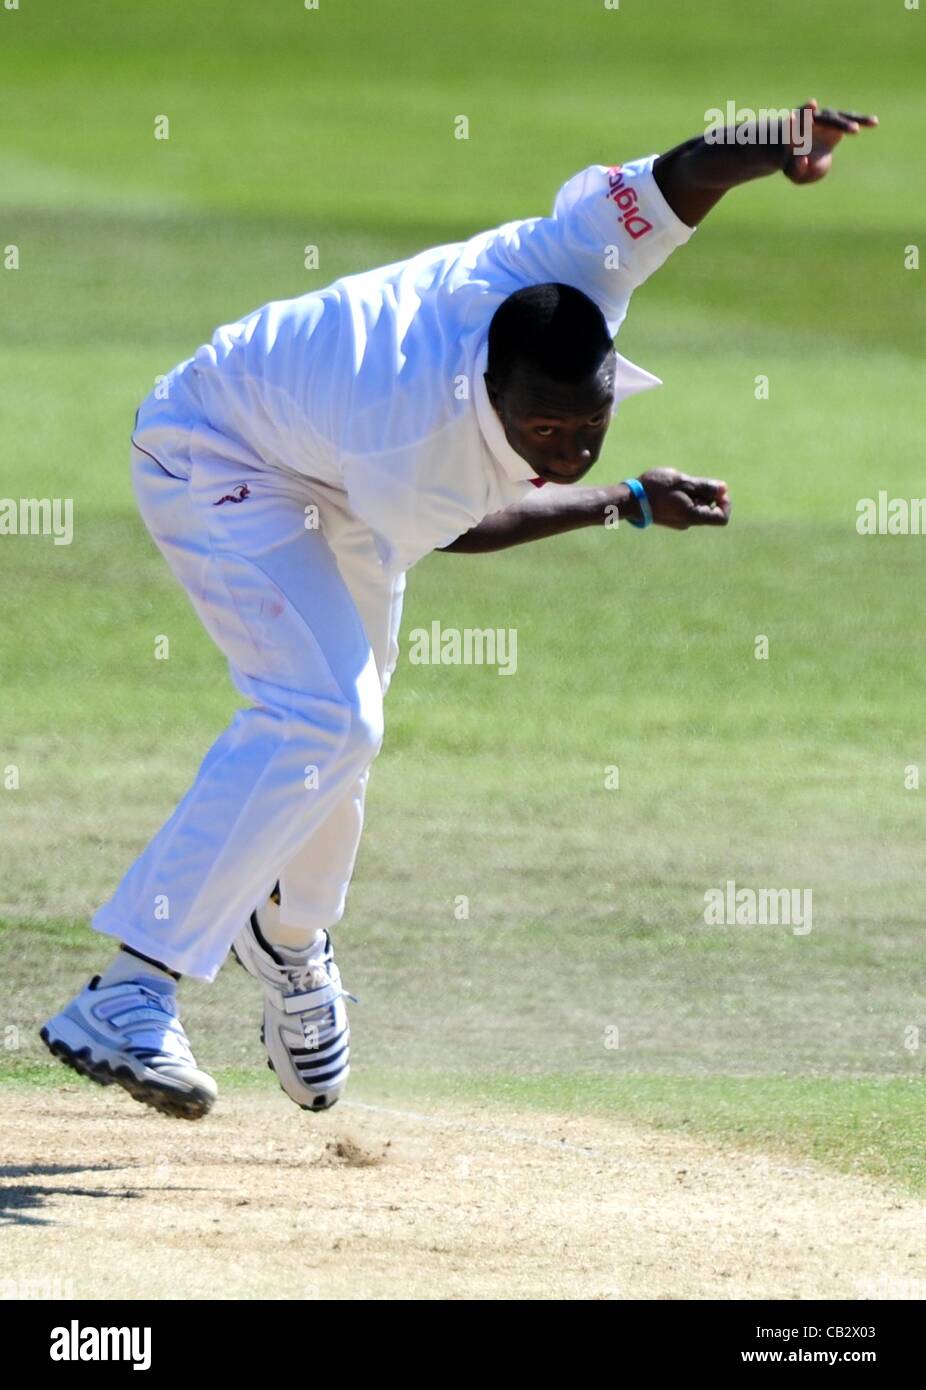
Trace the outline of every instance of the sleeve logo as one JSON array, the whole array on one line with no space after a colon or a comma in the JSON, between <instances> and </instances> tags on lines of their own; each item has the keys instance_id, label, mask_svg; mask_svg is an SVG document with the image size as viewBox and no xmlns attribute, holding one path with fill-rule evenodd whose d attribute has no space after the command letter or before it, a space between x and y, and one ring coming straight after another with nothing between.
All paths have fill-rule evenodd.
<instances>
[{"instance_id":1,"label":"sleeve logo","mask_svg":"<svg viewBox=\"0 0 926 1390\"><path fill-rule=\"evenodd\" d=\"M627 184L622 166L611 166L608 171L608 190L607 197L614 202L620 214L618 220L633 240L639 239L653 230L653 224L640 214L638 196L635 190Z\"/></svg>"}]
</instances>

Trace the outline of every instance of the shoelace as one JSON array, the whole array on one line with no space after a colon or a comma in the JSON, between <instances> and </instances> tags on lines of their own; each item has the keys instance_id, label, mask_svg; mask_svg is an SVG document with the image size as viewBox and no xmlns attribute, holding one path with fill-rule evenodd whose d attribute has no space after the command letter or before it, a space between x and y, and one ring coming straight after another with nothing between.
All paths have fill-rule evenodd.
<instances>
[{"instance_id":1,"label":"shoelace","mask_svg":"<svg viewBox=\"0 0 926 1390\"><path fill-rule=\"evenodd\" d=\"M292 993L303 993L335 983L326 964L321 962L313 962L308 964L285 967L284 973ZM346 997L355 1003L359 1002L356 997L347 991L338 981L339 997ZM319 1007L325 1009L330 1008L330 1002Z\"/></svg>"}]
</instances>

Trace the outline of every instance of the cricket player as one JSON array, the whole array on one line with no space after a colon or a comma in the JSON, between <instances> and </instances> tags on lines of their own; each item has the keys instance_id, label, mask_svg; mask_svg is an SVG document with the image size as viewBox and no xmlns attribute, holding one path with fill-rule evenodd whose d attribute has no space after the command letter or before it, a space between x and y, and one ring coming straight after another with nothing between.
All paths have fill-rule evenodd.
<instances>
[{"instance_id":1,"label":"cricket player","mask_svg":"<svg viewBox=\"0 0 926 1390\"><path fill-rule=\"evenodd\" d=\"M383 738L383 700L395 665L406 571L429 552L488 552L620 518L637 527L726 526L731 508L725 483L659 467L612 486L577 487L597 460L613 416L627 397L661 383L613 351L633 291L658 269L730 188L777 172L799 185L825 176L838 141L877 121L810 103L773 124L708 131L661 155L580 171L560 189L551 215L519 221L263 308L223 328L161 381L139 408L131 448L132 479L143 520L207 630L227 658L232 679L247 702L209 750L190 790L96 915L92 927L120 943L110 964L40 1030L51 1051L82 1074L173 1116L195 1119L207 1113L217 1096L216 1082L198 1067L178 1015L175 985L185 975L212 982L230 950L263 991L262 1041L285 1092L303 1109L325 1110L341 1096L349 1073L349 1026L330 933L342 916L360 838L368 775Z\"/></svg>"}]
</instances>

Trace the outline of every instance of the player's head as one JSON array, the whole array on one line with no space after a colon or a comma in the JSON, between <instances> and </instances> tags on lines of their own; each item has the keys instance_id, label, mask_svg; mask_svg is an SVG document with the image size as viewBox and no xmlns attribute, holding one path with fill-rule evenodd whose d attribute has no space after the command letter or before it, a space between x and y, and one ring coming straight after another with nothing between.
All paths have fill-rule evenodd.
<instances>
[{"instance_id":1,"label":"player's head","mask_svg":"<svg viewBox=\"0 0 926 1390\"><path fill-rule=\"evenodd\" d=\"M579 290L560 283L546 283L521 289L507 298L496 311L489 329L488 369L485 378L490 400L504 427L509 444L542 478L557 482L575 482L597 461L610 420L614 389L615 355L605 320L597 306Z\"/></svg>"}]
</instances>

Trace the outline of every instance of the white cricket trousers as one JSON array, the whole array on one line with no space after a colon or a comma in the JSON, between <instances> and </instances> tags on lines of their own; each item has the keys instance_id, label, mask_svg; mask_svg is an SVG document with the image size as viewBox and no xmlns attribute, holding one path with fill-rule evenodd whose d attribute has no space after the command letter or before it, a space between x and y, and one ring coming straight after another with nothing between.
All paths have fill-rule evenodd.
<instances>
[{"instance_id":1,"label":"white cricket trousers","mask_svg":"<svg viewBox=\"0 0 926 1390\"><path fill-rule=\"evenodd\" d=\"M312 930L340 921L361 835L367 776L383 737L383 697L396 661L405 576L384 574L369 529L348 511L343 493L291 475L196 459L189 480L174 477L133 443L130 463L141 516L212 638L227 657L234 684L253 704L239 711L206 755L192 788L122 880L112 898L94 916L92 926L182 974L213 981L235 936L280 879L282 923Z\"/></svg>"}]
</instances>

